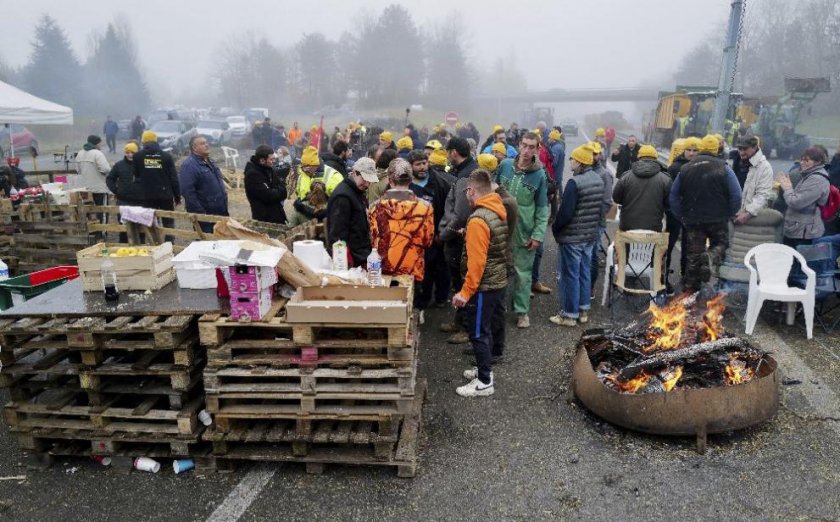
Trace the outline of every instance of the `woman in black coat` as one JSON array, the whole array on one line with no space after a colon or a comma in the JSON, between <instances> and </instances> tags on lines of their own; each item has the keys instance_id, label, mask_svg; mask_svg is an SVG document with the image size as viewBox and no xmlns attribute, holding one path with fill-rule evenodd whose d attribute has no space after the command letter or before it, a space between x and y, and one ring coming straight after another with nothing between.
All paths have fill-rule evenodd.
<instances>
[{"instance_id":1,"label":"woman in black coat","mask_svg":"<svg viewBox=\"0 0 840 522\"><path fill-rule=\"evenodd\" d=\"M283 203L287 195L285 183L274 171L273 164L275 160L272 148L266 145L260 145L245 167L244 174L246 196L251 207L252 216L255 220L279 224L285 224L287 220L283 207Z\"/></svg>"}]
</instances>

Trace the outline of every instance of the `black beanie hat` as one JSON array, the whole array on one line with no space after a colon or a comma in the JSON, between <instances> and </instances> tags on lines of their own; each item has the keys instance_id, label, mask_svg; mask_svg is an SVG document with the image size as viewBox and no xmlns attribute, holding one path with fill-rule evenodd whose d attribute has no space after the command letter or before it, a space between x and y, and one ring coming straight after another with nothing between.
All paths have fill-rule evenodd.
<instances>
[{"instance_id":1,"label":"black beanie hat","mask_svg":"<svg viewBox=\"0 0 840 522\"><path fill-rule=\"evenodd\" d=\"M102 140L99 136L95 135L89 135L86 141L92 145L96 145L102 142Z\"/></svg>"}]
</instances>

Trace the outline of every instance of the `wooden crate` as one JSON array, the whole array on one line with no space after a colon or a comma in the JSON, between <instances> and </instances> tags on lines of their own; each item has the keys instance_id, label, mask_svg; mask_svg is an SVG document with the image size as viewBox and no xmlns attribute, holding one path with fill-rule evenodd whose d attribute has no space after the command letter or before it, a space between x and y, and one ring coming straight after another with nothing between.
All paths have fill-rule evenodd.
<instances>
[{"instance_id":1,"label":"wooden crate","mask_svg":"<svg viewBox=\"0 0 840 522\"><path fill-rule=\"evenodd\" d=\"M106 259L112 261L117 275L117 285L120 291L135 290L158 290L175 279L175 271L172 263L173 251L171 242L156 246L146 247L151 255L145 256L119 257L104 257L100 254L103 249L113 250L126 246L112 243L98 243L77 253L77 260L85 291L102 291L101 272L101 265Z\"/></svg>"}]
</instances>

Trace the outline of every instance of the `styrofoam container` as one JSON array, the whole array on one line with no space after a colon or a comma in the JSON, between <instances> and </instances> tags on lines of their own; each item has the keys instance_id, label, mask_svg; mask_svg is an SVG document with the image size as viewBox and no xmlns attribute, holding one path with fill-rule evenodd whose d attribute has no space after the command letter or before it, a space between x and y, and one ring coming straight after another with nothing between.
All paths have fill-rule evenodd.
<instances>
[{"instance_id":1,"label":"styrofoam container","mask_svg":"<svg viewBox=\"0 0 840 522\"><path fill-rule=\"evenodd\" d=\"M202 242L194 242L189 245L172 260L174 266L179 287L186 289L217 289L217 282L215 272L216 267L199 259L199 254L208 247Z\"/></svg>"}]
</instances>

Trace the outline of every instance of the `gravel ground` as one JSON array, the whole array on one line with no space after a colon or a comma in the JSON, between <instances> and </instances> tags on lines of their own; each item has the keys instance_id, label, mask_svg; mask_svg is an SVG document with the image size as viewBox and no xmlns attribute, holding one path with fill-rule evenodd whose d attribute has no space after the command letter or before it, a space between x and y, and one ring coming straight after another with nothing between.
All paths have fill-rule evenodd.
<instances>
[{"instance_id":1,"label":"gravel ground","mask_svg":"<svg viewBox=\"0 0 840 522\"><path fill-rule=\"evenodd\" d=\"M448 345L436 326L450 318L450 310L429 310L422 337L420 374L429 380L429 395L425 406L420 466L415 479L399 479L391 468L328 467L323 475L307 475L299 465L280 466L241 520L536 520L792 520L811 521L840 520L840 476L835 465L840 459L840 422L814 418L803 386L781 386L784 406L770 423L736 433L711 436L706 455L696 454L693 439L648 436L621 430L601 421L567 398L573 351L582 328L561 329L547 322L557 307L555 295L537 297L533 302L530 330L517 330L509 318L507 361L496 368L496 395L482 399L461 399L453 391L462 381L460 373L472 363L459 347ZM48 472L27 470L13 440L3 426L0 450L0 477L24 475L24 481L0 480L0 520L46 521L82 518L89 520L205 520L246 474L248 468L202 480L191 473L175 477L167 466L157 475L135 472L127 475L83 460L58 461ZM815 330L815 341L808 342L799 327L780 326L767 314L756 332L778 334L787 346L764 346L771 350L792 349L835 394L840 392L838 337ZM557 245L549 239L543 262L543 282L551 285ZM592 326L612 324L597 306ZM731 331L743 331L741 322L730 314L726 322ZM631 314L614 322L621 325Z\"/></svg>"}]
</instances>

